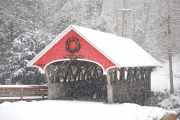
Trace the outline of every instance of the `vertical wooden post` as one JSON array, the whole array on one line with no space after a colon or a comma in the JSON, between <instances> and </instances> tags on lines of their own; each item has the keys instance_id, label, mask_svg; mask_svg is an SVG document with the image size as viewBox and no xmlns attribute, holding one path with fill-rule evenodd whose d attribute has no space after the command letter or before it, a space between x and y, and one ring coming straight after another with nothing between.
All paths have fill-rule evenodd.
<instances>
[{"instance_id":1,"label":"vertical wooden post","mask_svg":"<svg viewBox=\"0 0 180 120\"><path fill-rule=\"evenodd\" d=\"M120 80L123 81L125 80L125 68L122 67L120 70L121 76L120 75Z\"/></svg>"},{"instance_id":2,"label":"vertical wooden post","mask_svg":"<svg viewBox=\"0 0 180 120\"><path fill-rule=\"evenodd\" d=\"M107 80L107 95L108 103L113 103L113 90L110 80L110 75L107 71L107 76L106 74Z\"/></svg>"},{"instance_id":3,"label":"vertical wooden post","mask_svg":"<svg viewBox=\"0 0 180 120\"><path fill-rule=\"evenodd\" d=\"M23 98L23 88L21 88L20 97L22 101Z\"/></svg>"},{"instance_id":4,"label":"vertical wooden post","mask_svg":"<svg viewBox=\"0 0 180 120\"><path fill-rule=\"evenodd\" d=\"M56 82L54 77L55 75L54 68L55 68L53 64L49 66L51 67L51 73L53 77L52 76L52 80L55 80L53 82L55 83ZM48 74L47 73L47 75L48 75Z\"/></svg>"},{"instance_id":5,"label":"vertical wooden post","mask_svg":"<svg viewBox=\"0 0 180 120\"><path fill-rule=\"evenodd\" d=\"M150 92L149 95L151 98L151 76L152 68L149 68L149 88Z\"/></svg>"},{"instance_id":6,"label":"vertical wooden post","mask_svg":"<svg viewBox=\"0 0 180 120\"><path fill-rule=\"evenodd\" d=\"M42 99L44 99L44 90L45 88L43 86L42 91Z\"/></svg>"},{"instance_id":7,"label":"vertical wooden post","mask_svg":"<svg viewBox=\"0 0 180 120\"><path fill-rule=\"evenodd\" d=\"M46 78L48 83L50 83L50 81L47 69L46 67L45 72Z\"/></svg>"}]
</instances>

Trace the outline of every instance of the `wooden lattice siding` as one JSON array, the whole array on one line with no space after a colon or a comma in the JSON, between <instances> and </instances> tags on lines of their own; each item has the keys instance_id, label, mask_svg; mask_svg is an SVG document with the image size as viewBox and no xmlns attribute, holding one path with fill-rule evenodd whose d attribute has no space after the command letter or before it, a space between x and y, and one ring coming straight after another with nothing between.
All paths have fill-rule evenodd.
<instances>
[{"instance_id":1,"label":"wooden lattice siding","mask_svg":"<svg viewBox=\"0 0 180 120\"><path fill-rule=\"evenodd\" d=\"M151 75L152 68L150 67L138 67L140 68L136 67L133 68L131 67L127 68L114 68L109 70L109 73L111 77L111 81L116 81L114 80L121 81L125 81L123 80L130 81L141 81L145 79L150 79Z\"/></svg>"},{"instance_id":2,"label":"wooden lattice siding","mask_svg":"<svg viewBox=\"0 0 180 120\"><path fill-rule=\"evenodd\" d=\"M111 83L113 87L113 94L114 102L122 103L125 102L136 103L141 104L143 105L145 100L150 97L151 89L151 74L152 68L148 67L146 68L142 67L140 68L137 67L133 68L114 68L108 71L111 77Z\"/></svg>"},{"instance_id":3,"label":"wooden lattice siding","mask_svg":"<svg viewBox=\"0 0 180 120\"><path fill-rule=\"evenodd\" d=\"M50 64L47 68L49 78L51 83L65 82L70 81L87 80L91 80L100 78L103 74L103 72L102 68L98 65L97 64L85 61L81 61L73 60L71 61L63 61L57 62Z\"/></svg>"}]
</instances>

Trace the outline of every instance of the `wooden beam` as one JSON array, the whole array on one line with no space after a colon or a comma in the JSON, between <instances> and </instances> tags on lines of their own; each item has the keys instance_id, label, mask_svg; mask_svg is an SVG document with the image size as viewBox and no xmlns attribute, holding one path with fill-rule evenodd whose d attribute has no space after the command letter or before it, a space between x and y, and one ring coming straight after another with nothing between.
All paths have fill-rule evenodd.
<instances>
[{"instance_id":1,"label":"wooden beam","mask_svg":"<svg viewBox=\"0 0 180 120\"><path fill-rule=\"evenodd\" d=\"M111 85L110 79L110 75L108 71L106 76L107 78L107 85Z\"/></svg>"},{"instance_id":2,"label":"wooden beam","mask_svg":"<svg viewBox=\"0 0 180 120\"><path fill-rule=\"evenodd\" d=\"M52 63L52 65L50 65L51 69L51 73L53 77L50 78L55 81L52 81L55 83L56 82L54 78L55 76L55 72L54 71L55 67Z\"/></svg>"},{"instance_id":3,"label":"wooden beam","mask_svg":"<svg viewBox=\"0 0 180 120\"><path fill-rule=\"evenodd\" d=\"M51 83L49 77L48 72L46 67L45 73L46 77L48 83Z\"/></svg>"},{"instance_id":4,"label":"wooden beam","mask_svg":"<svg viewBox=\"0 0 180 120\"><path fill-rule=\"evenodd\" d=\"M106 76L107 78L107 95L108 103L113 103L113 88L110 81L110 75L108 71Z\"/></svg>"}]
</instances>

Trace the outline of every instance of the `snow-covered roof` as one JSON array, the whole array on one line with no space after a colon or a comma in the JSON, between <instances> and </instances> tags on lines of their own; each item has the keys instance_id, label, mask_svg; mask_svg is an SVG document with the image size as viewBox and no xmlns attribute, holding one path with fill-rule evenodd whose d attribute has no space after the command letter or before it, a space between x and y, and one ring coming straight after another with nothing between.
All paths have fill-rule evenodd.
<instances>
[{"instance_id":1,"label":"snow-covered roof","mask_svg":"<svg viewBox=\"0 0 180 120\"><path fill-rule=\"evenodd\" d=\"M121 37L111 34L103 32L97 31L87 28L71 25L71 27L79 33L95 46L107 56L111 59L118 65L121 67L138 67L145 66L143 67L150 66L162 66L158 61L149 54L137 44L133 41L133 40Z\"/></svg>"},{"instance_id":2,"label":"snow-covered roof","mask_svg":"<svg viewBox=\"0 0 180 120\"><path fill-rule=\"evenodd\" d=\"M87 41L92 45L98 50L111 61L118 67L147 67L149 66L154 67L161 66L161 64L154 58L138 45L133 41L133 40L121 37L111 34L94 30L87 28L82 27L73 25L71 25L66 29L53 41L44 49L32 60L29 62L27 66L34 66L34 63L37 61L60 40L69 32L72 30L73 30L76 32Z\"/></svg>"}]
</instances>

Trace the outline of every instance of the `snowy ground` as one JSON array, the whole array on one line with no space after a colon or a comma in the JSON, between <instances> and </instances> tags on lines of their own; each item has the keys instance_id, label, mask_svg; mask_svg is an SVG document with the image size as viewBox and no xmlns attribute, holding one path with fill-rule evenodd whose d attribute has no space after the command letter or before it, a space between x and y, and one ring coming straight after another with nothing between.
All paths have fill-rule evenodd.
<instances>
[{"instance_id":1,"label":"snowy ground","mask_svg":"<svg viewBox=\"0 0 180 120\"><path fill-rule=\"evenodd\" d=\"M1 104L0 105L0 120L55 120L90 120L102 120L100 119L107 120L153 120L156 118L159 120L166 112L169 113L176 113L172 111L163 110L162 108L153 107L141 106L134 104L127 103L121 104L107 104L94 102L90 102L68 101L50 101L46 100L48 101L37 101L27 102L23 101L11 103L9 102L5 102ZM164 92L165 90L169 91L169 86L168 67L168 63L166 62L162 68L157 68L152 74L152 91L159 92ZM179 63L177 59L173 59L176 61L173 65L174 73L176 77L174 77L174 81L175 91L180 90L179 85L180 87L180 78L178 78L178 73L180 70L178 66L180 66L180 61ZM167 105L170 103L168 98L167 100L162 101L162 104ZM178 99L177 96L176 99Z\"/></svg>"},{"instance_id":2,"label":"snowy ground","mask_svg":"<svg viewBox=\"0 0 180 120\"><path fill-rule=\"evenodd\" d=\"M172 111L166 111L161 108L141 106L134 104L125 103L123 104L107 104L92 102L88 102L66 101L50 101L46 100L48 101L40 101L26 102L24 101L12 103L6 102L0 105L0 119L3 120L74 120L126 120L153 120L156 118L159 120L166 112L171 113L175 113Z\"/></svg>"}]
</instances>

